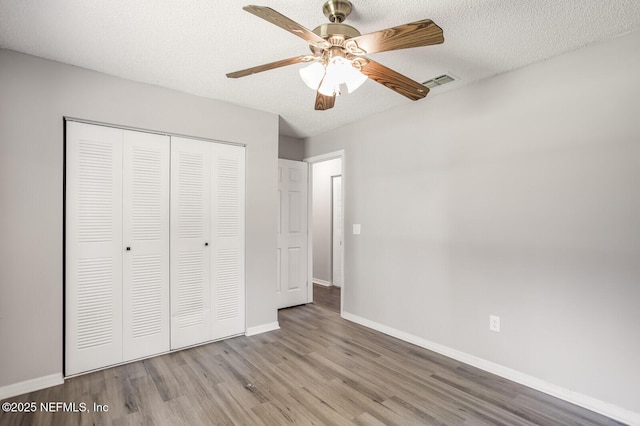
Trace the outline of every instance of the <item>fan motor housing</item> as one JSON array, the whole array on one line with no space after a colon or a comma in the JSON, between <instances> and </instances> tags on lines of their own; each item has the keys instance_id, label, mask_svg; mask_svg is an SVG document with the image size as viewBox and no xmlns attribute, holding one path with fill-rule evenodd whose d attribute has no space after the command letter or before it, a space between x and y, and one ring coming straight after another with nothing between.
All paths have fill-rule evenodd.
<instances>
[{"instance_id":1,"label":"fan motor housing","mask_svg":"<svg viewBox=\"0 0 640 426\"><path fill-rule=\"evenodd\" d=\"M312 32L325 39L335 35L342 35L346 39L356 37L362 34L355 28L349 25L341 23L328 23L317 26Z\"/></svg>"}]
</instances>

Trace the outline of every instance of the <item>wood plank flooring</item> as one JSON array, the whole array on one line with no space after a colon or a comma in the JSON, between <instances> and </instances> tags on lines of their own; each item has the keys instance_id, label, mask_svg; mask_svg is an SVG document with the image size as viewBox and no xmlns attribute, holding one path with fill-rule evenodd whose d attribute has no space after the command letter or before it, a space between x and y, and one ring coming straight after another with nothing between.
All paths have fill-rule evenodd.
<instances>
[{"instance_id":1,"label":"wood plank flooring","mask_svg":"<svg viewBox=\"0 0 640 426\"><path fill-rule=\"evenodd\" d=\"M325 286L313 283L313 288L313 303L317 305L333 311L338 313L340 312L340 308L341 288L333 286Z\"/></svg>"},{"instance_id":2,"label":"wood plank flooring","mask_svg":"<svg viewBox=\"0 0 640 426\"><path fill-rule=\"evenodd\" d=\"M36 402L38 408L35 413L0 413L0 425L196 425L204 424L245 425L283 425L298 424L321 425L579 425L615 425L619 423L589 411L426 350L341 319L337 313L316 305L310 304L279 311L280 330L249 337L238 337L105 370L70 379L61 385L6 400L12 402ZM88 412L45 412L40 409L40 402L86 403ZM93 412L93 403L109 406L107 412Z\"/></svg>"}]
</instances>

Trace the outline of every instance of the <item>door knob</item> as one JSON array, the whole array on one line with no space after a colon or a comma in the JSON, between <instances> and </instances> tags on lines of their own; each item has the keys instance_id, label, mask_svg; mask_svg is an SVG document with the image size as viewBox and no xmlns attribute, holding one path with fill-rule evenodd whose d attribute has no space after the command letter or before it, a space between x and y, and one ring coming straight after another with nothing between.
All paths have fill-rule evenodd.
<instances>
[{"instance_id":1,"label":"door knob","mask_svg":"<svg viewBox=\"0 0 640 426\"><path fill-rule=\"evenodd\" d=\"M126 247L126 250L129 251L131 250L131 247Z\"/></svg>"}]
</instances>

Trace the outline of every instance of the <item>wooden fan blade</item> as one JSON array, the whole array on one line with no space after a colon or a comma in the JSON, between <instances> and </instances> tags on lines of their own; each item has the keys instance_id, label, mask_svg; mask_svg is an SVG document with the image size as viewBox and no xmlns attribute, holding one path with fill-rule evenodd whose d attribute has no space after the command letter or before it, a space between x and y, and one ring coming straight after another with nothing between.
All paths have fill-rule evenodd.
<instances>
[{"instance_id":1,"label":"wooden fan blade","mask_svg":"<svg viewBox=\"0 0 640 426\"><path fill-rule=\"evenodd\" d=\"M358 48L365 52L360 52L356 49L347 45L347 49L356 54L368 54L386 51L440 44L444 42L443 32L441 28L428 19L418 21L414 22L359 36L349 39L348 44L355 42Z\"/></svg>"},{"instance_id":2,"label":"wooden fan blade","mask_svg":"<svg viewBox=\"0 0 640 426\"><path fill-rule=\"evenodd\" d=\"M367 59L368 63L362 67L361 72L369 78L406 97L415 101L423 98L429 93L429 88L397 72L374 61Z\"/></svg>"},{"instance_id":3,"label":"wooden fan blade","mask_svg":"<svg viewBox=\"0 0 640 426\"><path fill-rule=\"evenodd\" d=\"M302 62L308 62L314 58L309 55L303 55L296 57L290 58L274 62L257 66L234 72L225 75L229 78L238 78L269 70L285 66L296 64Z\"/></svg>"},{"instance_id":4,"label":"wooden fan blade","mask_svg":"<svg viewBox=\"0 0 640 426\"><path fill-rule=\"evenodd\" d=\"M269 22L282 28L314 45L324 48L330 47L330 44L326 40L299 24L276 11L268 7L251 5L243 7L244 10L257 16Z\"/></svg>"},{"instance_id":5,"label":"wooden fan blade","mask_svg":"<svg viewBox=\"0 0 640 426\"><path fill-rule=\"evenodd\" d=\"M335 104L335 95L331 96L327 96L322 94L318 91L316 95L315 108L315 110L325 110L333 108Z\"/></svg>"}]
</instances>

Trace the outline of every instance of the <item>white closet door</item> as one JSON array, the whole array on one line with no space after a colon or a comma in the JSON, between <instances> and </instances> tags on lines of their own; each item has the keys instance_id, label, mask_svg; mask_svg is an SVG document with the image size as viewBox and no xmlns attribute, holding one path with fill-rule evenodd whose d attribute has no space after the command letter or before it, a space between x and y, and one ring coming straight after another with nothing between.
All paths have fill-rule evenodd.
<instances>
[{"instance_id":1,"label":"white closet door","mask_svg":"<svg viewBox=\"0 0 640 426\"><path fill-rule=\"evenodd\" d=\"M122 130L71 122L67 122L66 199L66 366L65 373L69 375L122 362L122 149Z\"/></svg>"},{"instance_id":2,"label":"white closet door","mask_svg":"<svg viewBox=\"0 0 640 426\"><path fill-rule=\"evenodd\" d=\"M245 148L241 147L212 143L212 168L211 227L212 245L210 249L212 287L211 294L212 315L211 320L212 327L210 340L214 340L245 332L244 240L245 194Z\"/></svg>"},{"instance_id":3,"label":"white closet door","mask_svg":"<svg viewBox=\"0 0 640 426\"><path fill-rule=\"evenodd\" d=\"M277 252L278 270L277 290L278 308L283 308L307 303L308 294L307 277L307 246L308 242L307 229L307 191L308 163L279 159L279 214Z\"/></svg>"},{"instance_id":4,"label":"white closet door","mask_svg":"<svg viewBox=\"0 0 640 426\"><path fill-rule=\"evenodd\" d=\"M170 347L169 318L169 227L170 141L168 136L131 131L123 131L123 244L125 248L123 258L123 360L126 361L167 351Z\"/></svg>"},{"instance_id":5,"label":"white closet door","mask_svg":"<svg viewBox=\"0 0 640 426\"><path fill-rule=\"evenodd\" d=\"M210 265L209 259L210 183L211 143L176 137L171 137L171 289L171 350L210 340L211 320Z\"/></svg>"}]
</instances>

